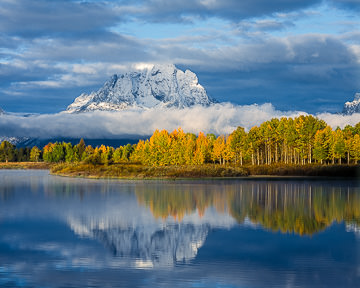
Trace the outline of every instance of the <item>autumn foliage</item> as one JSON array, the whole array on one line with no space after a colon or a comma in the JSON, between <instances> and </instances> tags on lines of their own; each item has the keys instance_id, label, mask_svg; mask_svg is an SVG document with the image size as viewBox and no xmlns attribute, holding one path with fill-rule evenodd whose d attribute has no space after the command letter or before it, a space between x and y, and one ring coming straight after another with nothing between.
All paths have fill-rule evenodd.
<instances>
[{"instance_id":1,"label":"autumn foliage","mask_svg":"<svg viewBox=\"0 0 360 288\"><path fill-rule=\"evenodd\" d=\"M141 141L134 146L134 151L129 159L140 162L146 165L152 165L156 166L169 165L216 163L222 164L231 163L239 165L247 164L256 165L268 165L277 163L301 165L315 163L347 164L356 163L360 160L360 123L354 127L346 126L343 130L338 127L335 131L323 121L311 116L300 116L294 119L290 118L273 119L251 128L247 134L243 128L239 127L228 135L221 135L217 137L212 134L205 135L202 131L197 136L190 133L184 133L181 128L170 133L165 130L156 130L149 140Z\"/></svg>"},{"instance_id":2,"label":"autumn foliage","mask_svg":"<svg viewBox=\"0 0 360 288\"><path fill-rule=\"evenodd\" d=\"M357 164L360 159L360 122L353 127L349 125L342 129L338 128L334 130L323 121L315 117L303 115L295 118L275 118L252 128L247 132L241 126L227 135L205 134L201 132L197 135L190 133L186 133L180 128L171 132L156 130L148 140L141 140L135 145L129 144L115 148L103 145L96 147L86 146L82 139L76 146L69 143L49 143L41 150L37 147L33 147L31 151L27 148L27 154L21 158L36 162L41 160L51 163L65 162L70 163L83 162L89 164L102 164L106 165L131 162L151 166L200 165L208 163L219 164L247 165L256 166L277 164L294 165L302 165L315 163L324 164ZM0 147L0 161L17 161L21 152L5 140Z\"/></svg>"}]
</instances>

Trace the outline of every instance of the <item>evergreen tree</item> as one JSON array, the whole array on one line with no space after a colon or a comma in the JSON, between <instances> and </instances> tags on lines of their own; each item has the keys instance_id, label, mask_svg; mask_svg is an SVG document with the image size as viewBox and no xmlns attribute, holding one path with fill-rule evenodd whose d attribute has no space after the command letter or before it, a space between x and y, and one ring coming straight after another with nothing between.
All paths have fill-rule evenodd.
<instances>
[{"instance_id":1,"label":"evergreen tree","mask_svg":"<svg viewBox=\"0 0 360 288\"><path fill-rule=\"evenodd\" d=\"M25 148L22 147L18 149L16 148L15 147L14 154L15 152L14 159L11 161L22 162L26 162L30 160L30 153L31 149L29 147L25 147Z\"/></svg>"},{"instance_id":2,"label":"evergreen tree","mask_svg":"<svg viewBox=\"0 0 360 288\"><path fill-rule=\"evenodd\" d=\"M2 141L0 145L0 161L8 163L10 161L14 161L15 159L15 146L9 142L7 141Z\"/></svg>"},{"instance_id":3,"label":"evergreen tree","mask_svg":"<svg viewBox=\"0 0 360 288\"><path fill-rule=\"evenodd\" d=\"M82 137L77 145L75 145L74 149L77 155L78 156L76 156L78 160L84 160L84 159L86 156L85 150L86 148L85 142L83 138Z\"/></svg>"}]
</instances>

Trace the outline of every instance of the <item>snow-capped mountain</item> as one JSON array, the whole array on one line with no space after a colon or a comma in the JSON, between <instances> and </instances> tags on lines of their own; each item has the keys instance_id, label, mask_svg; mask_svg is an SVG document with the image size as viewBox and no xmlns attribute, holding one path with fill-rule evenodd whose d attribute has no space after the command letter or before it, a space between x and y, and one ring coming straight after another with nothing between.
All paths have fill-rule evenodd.
<instances>
[{"instance_id":1,"label":"snow-capped mountain","mask_svg":"<svg viewBox=\"0 0 360 288\"><path fill-rule=\"evenodd\" d=\"M1 106L0 108L0 115L5 113L4 110L1 109Z\"/></svg>"},{"instance_id":2,"label":"snow-capped mountain","mask_svg":"<svg viewBox=\"0 0 360 288\"><path fill-rule=\"evenodd\" d=\"M344 104L343 113L344 114L349 115L355 113L360 113L360 93L356 93L352 102L347 102Z\"/></svg>"},{"instance_id":3,"label":"snow-capped mountain","mask_svg":"<svg viewBox=\"0 0 360 288\"><path fill-rule=\"evenodd\" d=\"M66 111L70 113L79 112L84 112L98 110L106 110L113 111L122 110L133 107L143 108L162 107L168 107L183 108L198 105L207 106L215 102L207 94L203 86L199 85L197 75L189 70L184 72L171 64L166 65L155 65L151 68L138 71L134 71L119 75L113 75L98 91L87 94L82 94L74 100L72 104L68 106Z\"/></svg>"},{"instance_id":4,"label":"snow-capped mountain","mask_svg":"<svg viewBox=\"0 0 360 288\"><path fill-rule=\"evenodd\" d=\"M10 142L12 144L18 147L22 146L23 147L30 147L35 145L27 145L28 141L30 141L30 138L26 137L14 137L0 136L0 143L2 143L4 141Z\"/></svg>"}]
</instances>

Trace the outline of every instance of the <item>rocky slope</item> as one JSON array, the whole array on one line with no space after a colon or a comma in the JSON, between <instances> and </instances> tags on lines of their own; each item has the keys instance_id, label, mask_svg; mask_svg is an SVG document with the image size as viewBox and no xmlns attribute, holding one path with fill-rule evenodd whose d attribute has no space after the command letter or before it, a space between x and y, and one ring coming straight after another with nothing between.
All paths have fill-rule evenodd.
<instances>
[{"instance_id":1,"label":"rocky slope","mask_svg":"<svg viewBox=\"0 0 360 288\"><path fill-rule=\"evenodd\" d=\"M0 142L1 144L4 140L5 141L9 142L19 148L22 147L31 147L35 145L31 145L31 138L25 137L14 137L0 136Z\"/></svg>"},{"instance_id":2,"label":"rocky slope","mask_svg":"<svg viewBox=\"0 0 360 288\"><path fill-rule=\"evenodd\" d=\"M184 72L180 70L170 63L169 65L155 65L150 69L129 72L121 75L114 75L98 91L88 94L82 94L74 100L72 104L68 106L66 111L70 113L79 112L84 112L98 110L115 111L122 110L134 107L135 108L169 107L182 108L198 105L207 106L215 102L206 93L205 89L199 84L196 74L188 70Z\"/></svg>"},{"instance_id":3,"label":"rocky slope","mask_svg":"<svg viewBox=\"0 0 360 288\"><path fill-rule=\"evenodd\" d=\"M354 97L354 100L350 102L346 102L344 105L343 112L341 113L348 115L350 115L354 113L360 113L360 93L356 93Z\"/></svg>"}]
</instances>

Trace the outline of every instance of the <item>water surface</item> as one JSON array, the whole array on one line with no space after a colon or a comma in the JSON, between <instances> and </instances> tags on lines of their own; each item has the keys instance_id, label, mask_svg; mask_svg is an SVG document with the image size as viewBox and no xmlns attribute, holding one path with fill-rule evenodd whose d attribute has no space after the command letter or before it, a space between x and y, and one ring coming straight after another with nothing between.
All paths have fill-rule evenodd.
<instances>
[{"instance_id":1,"label":"water surface","mask_svg":"<svg viewBox=\"0 0 360 288\"><path fill-rule=\"evenodd\" d=\"M0 170L0 287L285 287L360 287L360 183L355 180L308 179L256 179L176 181L126 181L75 179L50 176L47 171Z\"/></svg>"}]
</instances>

